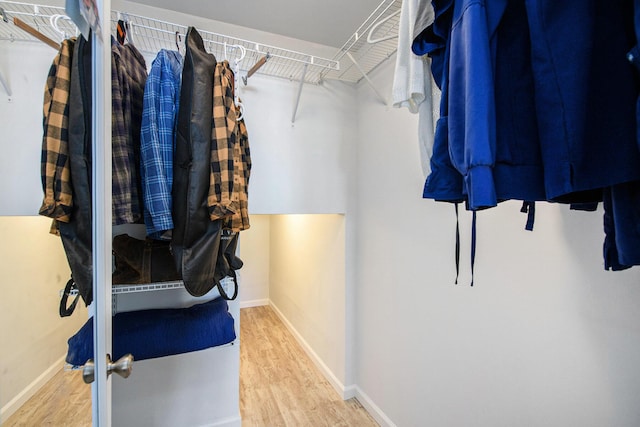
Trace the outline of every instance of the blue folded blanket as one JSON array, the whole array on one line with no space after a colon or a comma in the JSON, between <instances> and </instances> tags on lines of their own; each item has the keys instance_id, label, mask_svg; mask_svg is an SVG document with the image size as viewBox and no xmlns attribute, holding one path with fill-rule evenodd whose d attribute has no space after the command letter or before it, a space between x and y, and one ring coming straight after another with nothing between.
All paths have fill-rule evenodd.
<instances>
[{"instance_id":1,"label":"blue folded blanket","mask_svg":"<svg viewBox=\"0 0 640 427\"><path fill-rule=\"evenodd\" d=\"M118 313L113 317L112 328L112 360L116 360L130 352L136 361L196 351L229 343L235 340L234 319L228 311L227 302L220 297L208 302L181 309L155 309ZM84 365L88 359L93 359L93 318L90 318L77 333L68 340L68 350L66 362L74 366Z\"/></svg>"}]
</instances>

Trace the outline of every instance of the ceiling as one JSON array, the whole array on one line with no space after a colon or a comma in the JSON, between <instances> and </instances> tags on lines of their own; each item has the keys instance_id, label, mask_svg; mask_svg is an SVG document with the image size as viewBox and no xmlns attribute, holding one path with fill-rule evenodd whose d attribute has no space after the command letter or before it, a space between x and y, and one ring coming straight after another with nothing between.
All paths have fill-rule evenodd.
<instances>
[{"instance_id":1,"label":"ceiling","mask_svg":"<svg viewBox=\"0 0 640 427\"><path fill-rule=\"evenodd\" d=\"M339 48L346 42L375 9L380 4L381 0L249 0L219 0L212 2L201 0L133 0L134 2L171 10L277 34L334 47Z\"/></svg>"}]
</instances>

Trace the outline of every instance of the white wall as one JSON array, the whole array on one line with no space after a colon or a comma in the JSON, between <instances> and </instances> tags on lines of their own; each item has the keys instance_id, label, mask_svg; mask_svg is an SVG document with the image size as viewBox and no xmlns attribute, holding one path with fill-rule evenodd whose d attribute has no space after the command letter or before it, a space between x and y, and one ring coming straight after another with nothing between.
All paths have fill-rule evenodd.
<instances>
[{"instance_id":1,"label":"white wall","mask_svg":"<svg viewBox=\"0 0 640 427\"><path fill-rule=\"evenodd\" d=\"M244 232L241 238L242 256L269 239L270 219L252 214L271 214L346 213L351 207L348 192L353 164L351 155L356 136L355 89L349 85L329 80L321 85L305 85L302 92L295 123L291 123L298 87L298 82L254 75L247 86L241 85L239 89L245 108L245 118L249 133L253 164L250 188L250 210L255 229ZM35 215L39 209L42 196L40 180L40 156L42 132L42 103L45 78L56 52L42 43L0 42L0 70L14 92L10 98L0 88L0 113L5 123L11 123L0 135L0 142L5 149L0 165L0 194L5 202L0 208L0 215ZM114 1L113 8L217 32L306 52L324 57L331 57L336 49L222 23L123 1ZM47 289L34 294L43 295L53 288L52 307L36 314L41 308L4 298L0 304L0 312L14 313L3 308L8 305L19 307L25 328L36 337L42 332L64 346L54 355L56 361L65 353L66 339L77 330L74 321L62 320L69 329L54 338L42 324L39 316L57 316L58 291L64 283L43 282ZM20 382L10 381L16 387L5 385L4 376L0 385L3 405L52 363L47 352L32 351L33 343L11 343L1 348L21 357L20 361L33 367ZM244 285L240 292L242 301L262 301L268 298L268 258L258 257L257 263L240 271ZM20 265L49 257L51 250L34 245L28 256L12 249L13 245L7 245L4 261L7 265ZM339 357L329 352L327 363L341 380L345 379L344 356L346 340L343 332L337 339L343 356ZM39 274L52 273L48 267L42 272L23 270L19 279L11 277L10 283L41 282ZM60 245L56 257L56 268L66 270L61 278L68 276L68 267ZM59 243L59 239L48 235L48 225L35 233L34 239ZM343 273L341 285L338 307L341 317L333 317L334 321L344 318L344 277ZM3 371L13 373L17 368L5 364L16 360L2 357ZM86 320L86 311L74 314L74 319ZM23 227L14 227L18 236ZM2 326L3 342L6 326ZM45 218L36 219L48 223Z\"/></svg>"},{"instance_id":2,"label":"white wall","mask_svg":"<svg viewBox=\"0 0 640 427\"><path fill-rule=\"evenodd\" d=\"M286 80L253 76L250 86L241 89L242 98L246 107L246 122L248 130L253 164L249 189L249 210L253 214L313 213L345 213L347 209L347 183L351 168L349 150L356 136L354 100L356 91L350 86L336 81L328 81L321 85L304 85L295 124L290 124L298 84Z\"/></svg>"},{"instance_id":3,"label":"white wall","mask_svg":"<svg viewBox=\"0 0 640 427\"><path fill-rule=\"evenodd\" d=\"M239 239L240 253L239 257L243 260L244 266L238 271L240 287L238 297L241 307L247 307L259 305L267 305L269 301L269 285L270 263L271 258L270 253L270 216L266 215L251 215L250 220L251 228L242 232Z\"/></svg>"},{"instance_id":4,"label":"white wall","mask_svg":"<svg viewBox=\"0 0 640 427\"><path fill-rule=\"evenodd\" d=\"M329 376L334 388L345 389L345 223L343 215L276 215L271 217L271 240L270 301L300 335L324 366L325 374Z\"/></svg>"},{"instance_id":5,"label":"white wall","mask_svg":"<svg viewBox=\"0 0 640 427\"><path fill-rule=\"evenodd\" d=\"M417 119L406 111L390 109L378 103L367 85L358 90L359 109L357 218L356 359L356 379L361 397L384 424L402 426L640 426L640 345L638 339L640 288L640 270L604 272L601 256L602 239L602 213L570 212L566 206L539 203L534 232L524 232L525 218L516 202L506 204L478 214L478 238L475 287L469 288L469 215L464 215L462 260L464 269L461 283L455 287L454 240L455 218L452 206L421 199L423 181L416 135ZM379 88L389 94L392 75L392 60L372 76Z\"/></svg>"},{"instance_id":6,"label":"white wall","mask_svg":"<svg viewBox=\"0 0 640 427\"><path fill-rule=\"evenodd\" d=\"M64 366L59 362L66 353L68 338L75 333L87 319L87 313L81 301L72 318L61 319L58 314L59 292L63 288L70 274L60 238L49 234L51 219L36 217L42 201L42 192L40 180L40 164L42 133L42 106L45 80L56 51L41 43L31 43L0 41L0 70L10 87L11 97L0 86L0 116L3 124L0 142L5 151L0 161L0 194L4 201L0 210L0 234L3 243L0 247L3 282L3 295L0 299L0 397L1 418L6 418L37 390L52 375Z\"/></svg>"},{"instance_id":7,"label":"white wall","mask_svg":"<svg viewBox=\"0 0 640 427\"><path fill-rule=\"evenodd\" d=\"M44 86L49 68L57 52L53 49L41 43L33 43L0 41L0 70L10 87L13 96L9 97L0 85L0 115L3 125L0 134L0 142L5 150L5 155L0 156L0 193L5 201L0 208L0 215L37 215L42 201L42 190L40 178L40 164L43 129L42 125Z\"/></svg>"},{"instance_id":8,"label":"white wall","mask_svg":"<svg viewBox=\"0 0 640 427\"><path fill-rule=\"evenodd\" d=\"M61 358L66 355L68 339L80 328L87 318L86 308L80 301L73 316L62 319L58 316L59 291L63 289L70 275L60 238L49 234L50 218L33 217L0 217L0 254L2 274L2 296L0 302L0 395L1 419L5 419L14 411L51 375L62 368Z\"/></svg>"}]
</instances>

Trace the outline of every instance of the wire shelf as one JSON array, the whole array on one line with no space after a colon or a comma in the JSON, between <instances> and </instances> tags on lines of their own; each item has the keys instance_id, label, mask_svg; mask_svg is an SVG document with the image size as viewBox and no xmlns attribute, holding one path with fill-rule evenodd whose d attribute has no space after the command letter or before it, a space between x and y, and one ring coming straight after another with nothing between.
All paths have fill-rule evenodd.
<instances>
[{"instance_id":1,"label":"wire shelf","mask_svg":"<svg viewBox=\"0 0 640 427\"><path fill-rule=\"evenodd\" d=\"M205 48L219 60L227 59L231 62L237 56L233 49L242 46L247 54L239 65L241 75L245 75L248 70L260 59L268 54L270 59L259 69L258 74L280 77L298 81L304 76L304 82L316 84L320 82L322 72L326 70L339 70L339 62L299 52L203 30L197 29L203 39ZM123 14L113 11L111 19L114 26L117 21L121 16L126 17L130 25L134 43L139 50L153 53L163 49L175 49L180 46L186 35L188 27L164 21L131 14ZM306 65L307 72L303 73Z\"/></svg>"},{"instance_id":2,"label":"wire shelf","mask_svg":"<svg viewBox=\"0 0 640 427\"><path fill-rule=\"evenodd\" d=\"M18 18L37 30L54 41L60 42L65 38L73 36L77 34L77 29L70 19L66 16L64 8L60 7L37 5L26 3L0 0L0 7L3 11L0 20L0 40L15 41L39 41L34 37L13 24L13 17ZM57 26L60 31L55 29L53 19Z\"/></svg>"},{"instance_id":3,"label":"wire shelf","mask_svg":"<svg viewBox=\"0 0 640 427\"><path fill-rule=\"evenodd\" d=\"M260 59L268 54L268 60L256 73L299 81L304 77L304 83L318 84L321 80L322 72L330 70L338 71L340 66L338 61L221 34L204 30L197 29L205 43L205 48L219 60L229 58L231 63L238 55L233 50L242 45L247 54L239 64L240 75L244 75ZM37 39L13 25L12 18L17 17L55 41L59 42L68 37L78 34L76 27L65 14L64 8L0 0L0 7L3 11L0 21L0 40L17 41L37 41ZM119 18L129 22L131 39L137 48L144 53L155 54L161 49L184 50L183 46L188 27L160 20L112 10L110 17L113 35ZM55 23L60 31L56 30L53 19L59 16Z\"/></svg>"},{"instance_id":4,"label":"wire shelf","mask_svg":"<svg viewBox=\"0 0 640 427\"><path fill-rule=\"evenodd\" d=\"M358 82L395 53L397 46L396 36L398 32L400 11L402 0L384 0L341 48L333 58L329 59L199 29L207 50L221 60L228 57L231 63L236 56L231 46L243 46L247 54L239 65L240 75L244 76L253 65L268 54L269 59L256 73L298 81L304 78L305 83L317 84L326 79L334 79L354 83ZM37 39L13 25L12 18L17 17L55 41L61 41L65 38L78 34L76 27L65 14L64 8L60 7L39 5L4 0L0 0L0 7L3 11L0 21L0 40L17 41L37 41ZM129 21L131 38L136 47L144 53L155 54L161 49L177 49L177 46L182 46L188 27L151 18L112 10L111 15L112 31L113 35L118 20L122 18ZM376 39L386 39L375 43L368 42L367 38L374 29ZM58 29L54 28L52 19L59 17L55 23ZM177 44L176 33L180 36Z\"/></svg>"},{"instance_id":5,"label":"wire shelf","mask_svg":"<svg viewBox=\"0 0 640 427\"><path fill-rule=\"evenodd\" d=\"M112 295L135 293L161 291L166 290L183 289L184 285L183 281L179 280L177 281L172 281L152 283L142 284L121 284L123 285L116 284L112 285ZM220 282L225 288L233 285L233 278L229 277L225 277ZM69 296L75 296L79 293L77 289L73 289L69 292ZM64 290L60 290L60 296L64 295Z\"/></svg>"},{"instance_id":6,"label":"wire shelf","mask_svg":"<svg viewBox=\"0 0 640 427\"><path fill-rule=\"evenodd\" d=\"M340 49L333 59L341 64L341 68L337 70L324 69L321 73L321 79L335 79L354 83L358 83L363 78L363 74L367 75L395 53L397 49L397 37L399 28L402 0L384 0ZM367 40L371 35L373 40L385 39L382 41L371 43ZM358 66L348 57L350 56L358 62Z\"/></svg>"}]
</instances>

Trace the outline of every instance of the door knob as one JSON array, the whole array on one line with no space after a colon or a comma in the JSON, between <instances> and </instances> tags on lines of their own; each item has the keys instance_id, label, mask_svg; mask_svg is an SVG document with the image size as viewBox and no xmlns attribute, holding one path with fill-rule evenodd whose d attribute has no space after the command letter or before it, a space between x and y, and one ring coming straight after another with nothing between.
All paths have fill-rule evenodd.
<instances>
[{"instance_id":1,"label":"door knob","mask_svg":"<svg viewBox=\"0 0 640 427\"><path fill-rule=\"evenodd\" d=\"M112 362L111 357L108 353L106 356L107 362L107 376L114 372L124 378L128 378L131 373L134 359L130 353L123 356L115 362ZM85 364L83 368L83 379L85 383L89 384L93 382L95 378L95 365L93 359L89 359Z\"/></svg>"}]
</instances>

